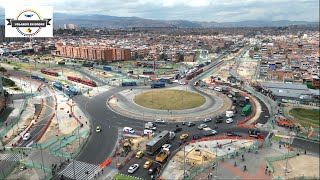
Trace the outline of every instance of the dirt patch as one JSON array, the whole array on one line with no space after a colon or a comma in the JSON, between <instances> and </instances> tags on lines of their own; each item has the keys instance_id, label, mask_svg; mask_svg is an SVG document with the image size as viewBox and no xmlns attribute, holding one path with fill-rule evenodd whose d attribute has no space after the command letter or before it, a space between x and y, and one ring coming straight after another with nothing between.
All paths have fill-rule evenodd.
<instances>
[{"instance_id":1,"label":"dirt patch","mask_svg":"<svg viewBox=\"0 0 320 180\"><path fill-rule=\"evenodd\" d=\"M209 152L202 149L195 148L193 150L186 154L186 163L192 166L202 166L207 163L213 160L216 156L213 154Z\"/></svg>"},{"instance_id":2,"label":"dirt patch","mask_svg":"<svg viewBox=\"0 0 320 180\"><path fill-rule=\"evenodd\" d=\"M131 142L133 143L132 149L136 150L138 149L142 151L144 151L146 149L146 145L148 141L148 138L146 137L140 137L136 138L132 138Z\"/></svg>"},{"instance_id":3,"label":"dirt patch","mask_svg":"<svg viewBox=\"0 0 320 180\"><path fill-rule=\"evenodd\" d=\"M40 178L37 173L35 169L28 167L24 170L20 170L20 166L21 167L25 165L21 165L19 166L18 166L12 171L10 175L5 178L8 180L33 180L40 179Z\"/></svg>"},{"instance_id":4,"label":"dirt patch","mask_svg":"<svg viewBox=\"0 0 320 180\"><path fill-rule=\"evenodd\" d=\"M242 61L237 69L237 73L244 79L251 80L253 78L256 73L256 68L258 64L258 62L251 62L253 61L248 62Z\"/></svg>"},{"instance_id":5,"label":"dirt patch","mask_svg":"<svg viewBox=\"0 0 320 180\"><path fill-rule=\"evenodd\" d=\"M57 123L52 121L49 126L48 128L42 137L39 141L38 143L45 143L47 140L52 139L52 138L57 136L58 134L59 136L59 129Z\"/></svg>"},{"instance_id":6,"label":"dirt patch","mask_svg":"<svg viewBox=\"0 0 320 180\"><path fill-rule=\"evenodd\" d=\"M289 159L288 161L286 178L291 178L303 176L308 177L315 177L319 178L319 157L309 156L305 155L301 155ZM274 175L284 177L284 172L286 165L286 160L281 160L283 161L276 161L272 163L274 170Z\"/></svg>"},{"instance_id":7,"label":"dirt patch","mask_svg":"<svg viewBox=\"0 0 320 180\"><path fill-rule=\"evenodd\" d=\"M205 78L204 77L204 81L208 84L212 83L211 82L211 76L217 77L215 79L218 81L223 82L227 82L227 79L229 75L230 77L229 72L229 70L232 66L234 63L235 62L225 62L225 64L220 67L218 71L216 71L211 75ZM222 80L217 80L218 78L218 77Z\"/></svg>"},{"instance_id":8,"label":"dirt patch","mask_svg":"<svg viewBox=\"0 0 320 180\"><path fill-rule=\"evenodd\" d=\"M60 149L60 153L66 154L70 154L74 152L75 152L84 141L85 139L81 137L80 138L75 140L69 144Z\"/></svg>"}]
</instances>

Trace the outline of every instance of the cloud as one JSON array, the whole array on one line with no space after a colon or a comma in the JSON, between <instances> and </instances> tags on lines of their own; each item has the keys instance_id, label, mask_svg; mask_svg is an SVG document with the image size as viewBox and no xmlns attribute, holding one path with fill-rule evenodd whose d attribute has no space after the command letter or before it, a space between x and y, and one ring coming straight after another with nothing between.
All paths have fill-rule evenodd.
<instances>
[{"instance_id":1,"label":"cloud","mask_svg":"<svg viewBox=\"0 0 320 180\"><path fill-rule=\"evenodd\" d=\"M9 4L7 0L0 0L0 7L4 7L4 5L14 6L18 5L47 5L55 7L53 12L81 14L99 14L117 16L134 16L143 18L173 20L185 20L208 21L227 22L249 20L294 20L315 21L319 21L319 0L232 0L89 0L31 0L10 0ZM0 16L3 16L3 9L0 8Z\"/></svg>"}]
</instances>

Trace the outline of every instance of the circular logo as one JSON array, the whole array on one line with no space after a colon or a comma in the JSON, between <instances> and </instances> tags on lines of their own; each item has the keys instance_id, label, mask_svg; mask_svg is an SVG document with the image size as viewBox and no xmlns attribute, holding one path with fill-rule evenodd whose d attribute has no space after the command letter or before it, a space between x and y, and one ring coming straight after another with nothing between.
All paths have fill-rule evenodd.
<instances>
[{"instance_id":1,"label":"circular logo","mask_svg":"<svg viewBox=\"0 0 320 180\"><path fill-rule=\"evenodd\" d=\"M22 11L17 15L16 19L20 21L37 21L42 20L42 19L39 13L34 10L30 9L26 9ZM42 27L16 27L17 31L21 34L25 36L33 36L40 32L41 28Z\"/></svg>"}]
</instances>

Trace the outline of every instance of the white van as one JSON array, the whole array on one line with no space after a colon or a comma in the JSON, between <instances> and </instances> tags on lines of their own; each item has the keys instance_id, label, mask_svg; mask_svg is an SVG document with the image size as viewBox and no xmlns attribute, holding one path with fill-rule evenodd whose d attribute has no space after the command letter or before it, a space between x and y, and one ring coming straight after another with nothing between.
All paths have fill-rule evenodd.
<instances>
[{"instance_id":1,"label":"white van","mask_svg":"<svg viewBox=\"0 0 320 180\"><path fill-rule=\"evenodd\" d=\"M215 87L215 91L221 92L222 90L222 88L220 87Z\"/></svg>"},{"instance_id":2,"label":"white van","mask_svg":"<svg viewBox=\"0 0 320 180\"><path fill-rule=\"evenodd\" d=\"M229 118L230 118L234 116L234 112L232 111L226 111L226 117Z\"/></svg>"},{"instance_id":3,"label":"white van","mask_svg":"<svg viewBox=\"0 0 320 180\"><path fill-rule=\"evenodd\" d=\"M23 137L24 142L25 141L29 140L31 136L30 133L26 133Z\"/></svg>"},{"instance_id":4,"label":"white van","mask_svg":"<svg viewBox=\"0 0 320 180\"><path fill-rule=\"evenodd\" d=\"M134 128L128 127L124 127L123 130L124 132L131 133L132 134L136 132L132 129Z\"/></svg>"},{"instance_id":5,"label":"white van","mask_svg":"<svg viewBox=\"0 0 320 180\"><path fill-rule=\"evenodd\" d=\"M154 132L152 130L146 129L144 131L144 135L147 135L152 134L152 136L154 136Z\"/></svg>"}]
</instances>

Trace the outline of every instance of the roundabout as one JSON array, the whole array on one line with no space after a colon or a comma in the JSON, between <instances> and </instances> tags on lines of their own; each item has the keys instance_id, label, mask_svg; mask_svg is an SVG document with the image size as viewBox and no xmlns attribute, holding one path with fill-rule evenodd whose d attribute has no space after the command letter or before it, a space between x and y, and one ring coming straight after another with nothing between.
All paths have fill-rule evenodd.
<instances>
[{"instance_id":1,"label":"roundabout","mask_svg":"<svg viewBox=\"0 0 320 180\"><path fill-rule=\"evenodd\" d=\"M120 91L107 100L107 106L113 111L120 115L136 119L147 121L154 121L158 119L164 119L172 122L191 121L199 121L205 118L211 118L225 113L225 111L231 108L232 103L229 98L213 93L200 93L196 90L191 88L186 90L186 86L178 86L160 90L140 89L136 89Z\"/></svg>"},{"instance_id":2,"label":"roundabout","mask_svg":"<svg viewBox=\"0 0 320 180\"><path fill-rule=\"evenodd\" d=\"M199 94L193 92L180 90L153 90L145 92L144 92L137 95L133 98L134 102L139 105L148 108L152 109L165 110L179 110L190 109L198 107L204 104L206 100L205 97Z\"/></svg>"}]
</instances>

